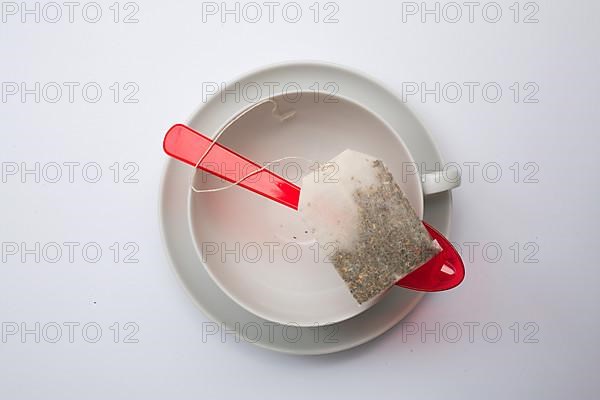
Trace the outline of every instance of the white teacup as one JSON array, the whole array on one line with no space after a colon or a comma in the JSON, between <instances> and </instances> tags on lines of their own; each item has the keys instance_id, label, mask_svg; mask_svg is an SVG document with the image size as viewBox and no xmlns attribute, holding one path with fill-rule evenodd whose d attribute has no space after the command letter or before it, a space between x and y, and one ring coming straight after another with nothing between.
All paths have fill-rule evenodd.
<instances>
[{"instance_id":1,"label":"white teacup","mask_svg":"<svg viewBox=\"0 0 600 400\"><path fill-rule=\"evenodd\" d=\"M282 324L303 326L322 325L342 321L363 312L378 301L380 296L359 306L334 268L327 260L328 250L318 246L304 225L298 212L238 187L214 193L190 193L189 221L196 248L208 273L222 290L241 306L260 317ZM311 92L304 92L290 101L282 94L273 98L280 108L274 111L272 102L261 103L248 107L226 124L219 142L259 164L292 155L325 162L348 148L372 155L383 160L408 198L419 217L423 218L424 196L454 188L461 183L457 171L449 170L421 175L417 172L415 162L398 134L376 114L350 99ZM272 170L298 185L303 173L307 173L311 163L295 160L273 165ZM193 183L197 187L220 187L226 183L204 173L196 172ZM293 117L285 119L289 111L296 111Z\"/></svg>"}]
</instances>

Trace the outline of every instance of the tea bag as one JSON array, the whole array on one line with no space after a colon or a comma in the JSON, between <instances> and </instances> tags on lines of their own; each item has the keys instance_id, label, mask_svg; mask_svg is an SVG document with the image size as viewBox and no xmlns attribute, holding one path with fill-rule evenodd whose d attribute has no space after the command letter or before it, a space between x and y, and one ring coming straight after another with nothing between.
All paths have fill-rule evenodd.
<instances>
[{"instance_id":1,"label":"tea bag","mask_svg":"<svg viewBox=\"0 0 600 400\"><path fill-rule=\"evenodd\" d=\"M428 261L442 249L430 236L404 194L383 162L371 156L348 149L303 178L299 206L302 218L320 245L335 250L328 252L330 260L357 302L361 304L377 296L403 277Z\"/></svg>"}]
</instances>

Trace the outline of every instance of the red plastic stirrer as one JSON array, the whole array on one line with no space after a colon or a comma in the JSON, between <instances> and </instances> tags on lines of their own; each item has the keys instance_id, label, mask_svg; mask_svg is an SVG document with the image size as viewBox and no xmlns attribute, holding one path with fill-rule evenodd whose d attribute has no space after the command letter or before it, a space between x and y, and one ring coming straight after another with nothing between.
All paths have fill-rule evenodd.
<instances>
[{"instance_id":1,"label":"red plastic stirrer","mask_svg":"<svg viewBox=\"0 0 600 400\"><path fill-rule=\"evenodd\" d=\"M464 265L457 251L443 235L423 221L423 223L432 237L442 246L442 251L426 263L397 282L396 285L410 289L429 292L448 290L460 284L464 278ZM253 162L220 144L216 143L197 167L229 182L236 182L245 176L261 168L259 164ZM165 152L170 156L190 165L194 166L212 143L211 139L182 124L177 124L170 128L165 137L163 145ZM297 211L301 188L265 168L253 175L253 179L242 180L238 185L291 208Z\"/></svg>"}]
</instances>

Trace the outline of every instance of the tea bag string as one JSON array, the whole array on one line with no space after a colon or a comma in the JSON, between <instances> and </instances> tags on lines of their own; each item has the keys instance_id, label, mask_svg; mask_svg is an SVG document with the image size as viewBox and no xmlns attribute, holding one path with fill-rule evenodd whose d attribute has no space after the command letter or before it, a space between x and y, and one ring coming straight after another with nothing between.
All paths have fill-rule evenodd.
<instances>
[{"instance_id":1,"label":"tea bag string","mask_svg":"<svg viewBox=\"0 0 600 400\"><path fill-rule=\"evenodd\" d=\"M248 112L257 107L268 102L273 103L272 115L278 118L282 122L295 115L295 111L293 110L283 114L279 114L278 103L271 99L266 99L254 105L254 106L239 114L231 120L215 135L210 144L199 159L195 165L197 169L211 150L217 143L222 134L232 125ZM238 185L245 180L258 173L265 170L270 166L279 162L292 159L303 160L310 162L314 162L314 160L299 156L287 156L278 159L272 160L266 163L261 167L247 174L236 181L222 187L209 189L199 189L195 187L192 181L193 175L190 179L190 189L196 193L211 193L226 190Z\"/></svg>"}]
</instances>

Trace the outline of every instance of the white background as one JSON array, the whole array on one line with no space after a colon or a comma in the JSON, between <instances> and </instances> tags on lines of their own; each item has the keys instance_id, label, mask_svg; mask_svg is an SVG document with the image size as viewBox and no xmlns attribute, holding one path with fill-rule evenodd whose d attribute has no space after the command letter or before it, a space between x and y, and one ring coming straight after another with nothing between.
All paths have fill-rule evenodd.
<instances>
[{"instance_id":1,"label":"white background","mask_svg":"<svg viewBox=\"0 0 600 400\"><path fill-rule=\"evenodd\" d=\"M0 398L298 398L362 398L375 395L379 398L597 398L597 379L600 273L597 264L598 189L592 177L598 150L600 39L597 19L600 5L593 1L536 1L533 7L520 3L519 23L514 23L513 0L499 2L503 16L494 24L482 17L483 1L475 10L471 24L466 6L459 22L449 23L455 12L448 8L437 24L433 16L403 15L403 2L337 1L336 23L322 23L333 8L320 1L319 23L313 22L312 0L299 2L303 15L297 24L285 21L280 3L270 24L266 6L261 21L250 23L255 14L229 15L203 15L203 2L138 2L137 23L127 24L120 20L134 8L122 9L116 24L110 1L99 1L103 14L98 24L84 21L79 5L70 24L65 6L61 20L55 23L9 15L0 24L0 80L4 83L80 82L72 104L64 97L56 103L13 95L0 102L0 158L4 172L16 164L20 170L0 182L0 240L4 247L0 269L0 318L5 336L0 343ZM276 354L227 337L202 337L203 323L208 321L195 307L177 281L162 250L157 213L159 182L165 160L160 143L168 126L183 121L203 101L202 83L229 81L250 70L270 63L298 59L332 61L362 70L401 93L407 83L479 82L473 103L464 92L461 100L408 97L407 103L431 133L446 161L499 163L503 175L495 184L479 167L471 177L463 170L463 186L455 192L451 239L462 247L468 270L465 284L451 292L427 296L405 321L445 334L436 342L435 334L403 336L402 325L358 349L328 356L300 357ZM22 262L23 245L33 249L36 244L79 242L72 264L66 254L55 264L28 254ZM41 168L52 163L79 162L72 184L65 174L57 184L22 173L22 167L33 168L38 161ZM31 334L6 335L10 327L34 329L37 321L42 328L53 322L63 326L63 337L55 344ZM110 245L136 242L138 263L115 262ZM81 97L81 86L95 81L104 89L100 101L91 104ZM81 245L94 241L104 250L100 261L92 264L81 257ZM99 163L103 174L98 184L84 181L81 168L86 163ZM85 341L80 328L90 321L102 327L102 338L94 344ZM504 91L495 104L482 97L481 86L495 81ZM537 103L524 103L524 86L528 81L538 86ZM126 161L138 165L137 183L123 183ZM127 81L137 84L136 104L122 102ZM136 343L123 343L126 322L137 324ZM527 163L537 169L537 183L524 183ZM493 344L494 328L483 334L481 327L490 323L502 328L502 337ZM70 344L64 323L80 323ZM110 86L118 81L122 96L116 104ZM516 103L510 87L517 81L522 94ZM121 172L117 184L110 166L119 161ZM462 326L462 337L452 344L455 324ZM19 253L8 255L7 243L18 243ZM537 7L536 24L522 22ZM471 341L466 323L478 323ZM114 343L114 322L120 323L118 343ZM466 243L478 242L471 259ZM536 263L524 262L534 248ZM517 161L521 172L515 181L513 165ZM497 246L503 253L492 263ZM514 242L521 249L515 261Z\"/></svg>"}]
</instances>

